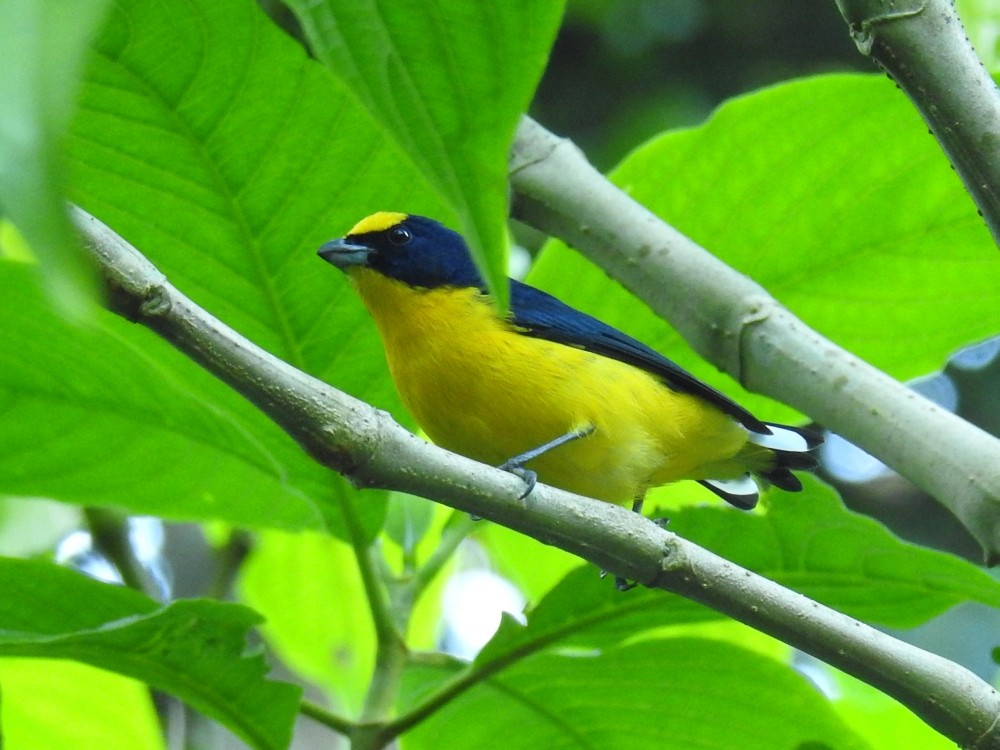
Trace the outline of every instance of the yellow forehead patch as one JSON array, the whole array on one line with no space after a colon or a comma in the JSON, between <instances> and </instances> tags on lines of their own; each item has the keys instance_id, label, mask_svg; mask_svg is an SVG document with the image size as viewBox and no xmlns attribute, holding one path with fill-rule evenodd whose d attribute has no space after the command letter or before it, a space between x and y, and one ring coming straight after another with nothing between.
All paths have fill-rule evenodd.
<instances>
[{"instance_id":1,"label":"yellow forehead patch","mask_svg":"<svg viewBox=\"0 0 1000 750\"><path fill-rule=\"evenodd\" d=\"M359 221L348 233L348 235L354 235L372 232L382 231L398 224L407 218L407 214L396 212L378 212Z\"/></svg>"}]
</instances>

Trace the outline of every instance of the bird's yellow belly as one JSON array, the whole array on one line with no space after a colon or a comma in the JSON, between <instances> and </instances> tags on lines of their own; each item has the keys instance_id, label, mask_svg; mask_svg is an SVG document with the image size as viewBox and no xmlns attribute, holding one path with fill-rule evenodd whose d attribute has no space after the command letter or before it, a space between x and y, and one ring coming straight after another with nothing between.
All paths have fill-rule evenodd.
<instances>
[{"instance_id":1,"label":"bird's yellow belly","mask_svg":"<svg viewBox=\"0 0 1000 750\"><path fill-rule=\"evenodd\" d=\"M611 502L627 503L651 487L684 478L722 478L716 468L737 454L746 441L746 431L726 415L688 395L672 391L651 375L624 363L579 349L517 333L495 317L487 305L462 299L456 289L453 309L437 297L433 308L401 318L378 320L390 368L403 402L433 441L446 448L494 466L576 429L594 425L592 434L558 447L527 464L547 484Z\"/></svg>"},{"instance_id":2,"label":"bird's yellow belly","mask_svg":"<svg viewBox=\"0 0 1000 750\"><path fill-rule=\"evenodd\" d=\"M650 475L664 460L647 428L626 412L611 418L613 407L610 400L625 389L618 383L614 390L578 398L580 371L560 360L545 368L531 368L511 350L500 356L469 357L454 351L433 360L393 362L392 370L402 399L422 427L437 444L494 466L576 429L594 425L593 434L558 447L529 463L543 482L583 494L618 502L628 501L637 493L642 477Z\"/></svg>"}]
</instances>

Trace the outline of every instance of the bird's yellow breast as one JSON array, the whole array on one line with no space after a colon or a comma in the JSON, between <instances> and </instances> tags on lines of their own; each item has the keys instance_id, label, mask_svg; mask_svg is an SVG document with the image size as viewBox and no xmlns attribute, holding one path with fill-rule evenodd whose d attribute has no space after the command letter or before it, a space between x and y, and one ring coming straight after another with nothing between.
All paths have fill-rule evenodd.
<instances>
[{"instance_id":1,"label":"bird's yellow breast","mask_svg":"<svg viewBox=\"0 0 1000 750\"><path fill-rule=\"evenodd\" d=\"M745 430L726 415L697 398L670 390L651 374L627 364L580 349L518 333L475 288L416 289L365 268L351 269L351 277L380 331L391 373L403 402L427 434L442 447L494 465L576 429L593 424L593 434L556 448L528 464L543 482L611 502L625 503L653 486L681 479L723 478L742 474L744 469L735 458L747 440Z\"/></svg>"}]
</instances>

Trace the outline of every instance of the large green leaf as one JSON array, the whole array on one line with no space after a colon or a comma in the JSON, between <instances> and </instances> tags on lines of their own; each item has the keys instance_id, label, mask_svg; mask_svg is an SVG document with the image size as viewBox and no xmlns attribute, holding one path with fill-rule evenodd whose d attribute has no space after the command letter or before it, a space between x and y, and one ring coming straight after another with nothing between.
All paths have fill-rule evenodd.
<instances>
[{"instance_id":1,"label":"large green leaf","mask_svg":"<svg viewBox=\"0 0 1000 750\"><path fill-rule=\"evenodd\" d=\"M17 497L45 496L81 504L103 504L170 518L220 518L249 526L325 527L317 499L331 498L329 473L309 460L289 438L222 385L150 333L105 312L97 311L91 327L72 327L53 312L39 292L29 266L0 262L0 306L5 323L5 335L0 338L0 492Z\"/></svg>"},{"instance_id":2,"label":"large green leaf","mask_svg":"<svg viewBox=\"0 0 1000 750\"><path fill-rule=\"evenodd\" d=\"M398 403L388 383L374 330L343 277L315 256L317 246L342 231L374 204L408 202L423 212L441 214L443 207L408 161L382 134L364 109L333 77L279 30L248 0L195 0L183 4L121 0L98 41L83 89L70 145L74 198L144 252L178 287L205 308L269 351L374 404L393 409Z\"/></svg>"},{"instance_id":3,"label":"large green leaf","mask_svg":"<svg viewBox=\"0 0 1000 750\"><path fill-rule=\"evenodd\" d=\"M1000 3L995 0L956 0L955 5L967 35L987 69L992 72L1000 71L1000 30L997 26L997 18L1000 13Z\"/></svg>"},{"instance_id":4,"label":"large green leaf","mask_svg":"<svg viewBox=\"0 0 1000 750\"><path fill-rule=\"evenodd\" d=\"M505 235L507 155L516 124L529 103L542 72L561 16L563 0L508 0L498 3L457 0L392 1L358 0L291 0L290 4L302 22L314 51L352 90L458 213L462 230L481 265L487 269L494 288L505 293L505 287L495 283L506 276L504 256ZM372 207L411 211L409 206L389 204L388 197Z\"/></svg>"},{"instance_id":5,"label":"large green leaf","mask_svg":"<svg viewBox=\"0 0 1000 750\"><path fill-rule=\"evenodd\" d=\"M832 682L831 690L834 709L843 717L846 722L875 748L903 747L924 750L954 750L954 742L935 731L904 706L866 683L827 667L826 672Z\"/></svg>"},{"instance_id":6,"label":"large green leaf","mask_svg":"<svg viewBox=\"0 0 1000 750\"><path fill-rule=\"evenodd\" d=\"M454 217L348 90L279 30L249 0L173 3L123 0L115 5L90 62L69 144L73 198L148 255L184 293L258 344L347 391L407 419L390 384L376 331L343 276L316 258L314 249L376 205L401 205L449 220ZM240 397L204 375L146 331L101 317L93 331L72 329L44 310L44 302L26 288L27 270L3 268L0 301L8 330L21 329L0 339L0 358L13 364L0 370L0 431L11 472L0 472L0 492L120 506L130 511L185 518L221 518L242 524L341 529L333 488L326 475ZM363 507L369 532L379 527L385 498L369 492Z\"/></svg>"},{"instance_id":7,"label":"large green leaf","mask_svg":"<svg viewBox=\"0 0 1000 750\"><path fill-rule=\"evenodd\" d=\"M500 574L512 581L530 602L537 602L571 571L579 566L580 560L577 556L553 546L542 544L533 538L499 525L486 522L475 530L477 540L488 550L491 562Z\"/></svg>"},{"instance_id":8,"label":"large green leaf","mask_svg":"<svg viewBox=\"0 0 1000 750\"><path fill-rule=\"evenodd\" d=\"M805 491L796 494L772 492L766 496L767 513L759 515L717 508L686 508L671 514L669 528L729 559L861 620L886 626L904 628L915 626L964 601L975 601L1000 608L1000 582L965 560L899 540L878 523L866 517L846 511L834 494L811 477L804 477Z\"/></svg>"},{"instance_id":9,"label":"large green leaf","mask_svg":"<svg viewBox=\"0 0 1000 750\"><path fill-rule=\"evenodd\" d=\"M402 743L406 749L489 747L501 736L504 747L519 750L532 748L683 749L694 748L793 748L798 747L863 748L868 746L842 723L824 697L800 675L778 662L723 642L692 638L650 641L602 650L547 653L521 662L469 690L413 730ZM414 667L407 673L405 703L410 704L431 692L462 669L459 663L444 661L434 666Z\"/></svg>"},{"instance_id":10,"label":"large green leaf","mask_svg":"<svg viewBox=\"0 0 1000 750\"><path fill-rule=\"evenodd\" d=\"M86 49L105 12L108 0L79 0L70 7L58 0L0 0L0 47L4 52L4 64L0 68L0 197L0 211L15 223L45 264L51 296L62 310L79 316L87 309L84 304L95 292L94 276L77 245L64 206L64 166L60 149L70 119Z\"/></svg>"},{"instance_id":11,"label":"large green leaf","mask_svg":"<svg viewBox=\"0 0 1000 750\"><path fill-rule=\"evenodd\" d=\"M1000 606L1000 584L976 566L949 555L900 541L871 519L845 511L832 492L806 477L804 493L768 493L765 514L753 514L722 507L690 507L670 512L669 529L716 552L722 556L863 621L891 627L913 627L966 600ZM609 580L600 580L594 566L581 566L553 587L532 612L526 627L505 617L498 632L475 660L480 667L508 661L555 644L583 648L603 648L652 629L715 619L722 615L687 600L658 591L639 589L620 595ZM522 567L533 568L540 560L522 550ZM505 545L504 538L487 537L493 545Z\"/></svg>"},{"instance_id":12,"label":"large green leaf","mask_svg":"<svg viewBox=\"0 0 1000 750\"><path fill-rule=\"evenodd\" d=\"M242 606L204 600L183 600L164 607L132 590L105 584L48 563L0 558L0 655L72 659L138 679L178 696L211 717L218 719L257 748L286 748L301 697L299 688L265 679L267 667L260 652L247 651L246 639L249 628L262 620L259 615Z\"/></svg>"},{"instance_id":13,"label":"large green leaf","mask_svg":"<svg viewBox=\"0 0 1000 750\"><path fill-rule=\"evenodd\" d=\"M753 277L805 321L836 342L898 378L908 379L940 368L946 357L963 345L994 334L1000 297L1000 269L996 248L955 174L907 100L884 77L839 75L813 78L778 86L727 102L700 128L666 134L637 149L610 176L633 197L731 265ZM627 330L734 395L740 389L695 357L675 333L597 269L564 248L553 245L534 268L530 279L566 300ZM738 399L772 419L790 417L790 412L749 394Z\"/></svg>"},{"instance_id":14,"label":"large green leaf","mask_svg":"<svg viewBox=\"0 0 1000 750\"><path fill-rule=\"evenodd\" d=\"M118 750L162 750L165 746L149 690L142 683L71 661L0 658L0 688L2 695L0 732L8 747L20 750Z\"/></svg>"},{"instance_id":15,"label":"large green leaf","mask_svg":"<svg viewBox=\"0 0 1000 750\"><path fill-rule=\"evenodd\" d=\"M252 553L241 572L239 591L242 599L267 618L261 632L285 664L326 691L343 713L357 713L360 709L370 680L375 654L375 634L353 550L343 542L324 535L269 532L259 536Z\"/></svg>"},{"instance_id":16,"label":"large green leaf","mask_svg":"<svg viewBox=\"0 0 1000 750\"><path fill-rule=\"evenodd\" d=\"M544 597L535 609L529 611L526 625L512 617L504 615L497 632L477 656L474 663L477 669L494 669L548 648L598 649L616 645L649 629L702 622L722 617L718 613L688 600L656 590L636 589L625 594L618 591L610 579L602 580L593 567L583 566L571 572Z\"/></svg>"}]
</instances>

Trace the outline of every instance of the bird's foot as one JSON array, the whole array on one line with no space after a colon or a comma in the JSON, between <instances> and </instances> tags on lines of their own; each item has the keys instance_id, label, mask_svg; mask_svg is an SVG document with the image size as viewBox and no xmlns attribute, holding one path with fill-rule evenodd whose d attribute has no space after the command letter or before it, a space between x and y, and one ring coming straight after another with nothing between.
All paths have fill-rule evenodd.
<instances>
[{"instance_id":1,"label":"bird's foot","mask_svg":"<svg viewBox=\"0 0 1000 750\"><path fill-rule=\"evenodd\" d=\"M525 485L525 490L517 497L518 501L522 501L530 495L537 483L537 472L526 468L514 458L507 461L500 465L498 468L513 474L521 479Z\"/></svg>"},{"instance_id":2,"label":"bird's foot","mask_svg":"<svg viewBox=\"0 0 1000 750\"><path fill-rule=\"evenodd\" d=\"M626 578L619 576L615 576L614 581L616 589L621 592L629 591L637 586L637 582L627 580ZM601 570L599 574L601 579L605 578L608 573L606 570Z\"/></svg>"}]
</instances>

